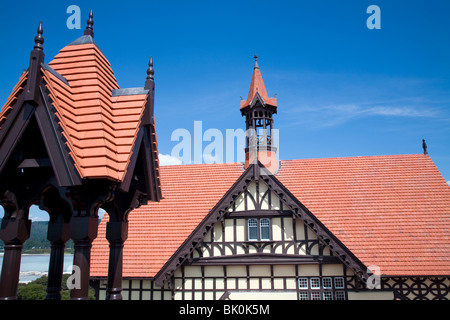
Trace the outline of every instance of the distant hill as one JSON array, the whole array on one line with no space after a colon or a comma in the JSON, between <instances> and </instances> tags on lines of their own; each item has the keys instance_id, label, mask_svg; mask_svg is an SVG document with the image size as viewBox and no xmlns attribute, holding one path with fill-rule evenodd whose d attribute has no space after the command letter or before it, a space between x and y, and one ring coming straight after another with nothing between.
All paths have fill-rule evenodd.
<instances>
[{"instance_id":1,"label":"distant hill","mask_svg":"<svg viewBox=\"0 0 450 320\"><path fill-rule=\"evenodd\" d=\"M31 225L30 237L24 244L23 253L49 253L50 251L51 245L47 238L48 221L34 221ZM70 239L66 244L66 250L70 252L73 248L73 241ZM0 240L0 250L3 251L4 244L2 240ZM1 218L0 221L1 224Z\"/></svg>"}]
</instances>

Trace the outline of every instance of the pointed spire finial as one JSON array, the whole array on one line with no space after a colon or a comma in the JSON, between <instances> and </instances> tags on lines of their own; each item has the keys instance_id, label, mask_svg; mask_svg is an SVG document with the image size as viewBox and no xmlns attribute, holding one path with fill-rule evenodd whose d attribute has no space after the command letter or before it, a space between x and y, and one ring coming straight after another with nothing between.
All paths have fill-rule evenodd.
<instances>
[{"instance_id":1,"label":"pointed spire finial","mask_svg":"<svg viewBox=\"0 0 450 320\"><path fill-rule=\"evenodd\" d=\"M259 67L257 61L258 57L255 53L254 57L255 61L254 69L259 69Z\"/></svg>"},{"instance_id":2,"label":"pointed spire finial","mask_svg":"<svg viewBox=\"0 0 450 320\"><path fill-rule=\"evenodd\" d=\"M37 30L37 34L34 40L35 42L35 44L34 49L38 51L43 51L43 47L44 39L42 35L43 35L43 30L42 23L41 21Z\"/></svg>"},{"instance_id":3,"label":"pointed spire finial","mask_svg":"<svg viewBox=\"0 0 450 320\"><path fill-rule=\"evenodd\" d=\"M93 37L94 37L93 27L94 23L93 18L93 12L91 8L89 15L89 19L87 21L87 25L86 29L84 33L84 35L89 35Z\"/></svg>"},{"instance_id":4,"label":"pointed spire finial","mask_svg":"<svg viewBox=\"0 0 450 320\"><path fill-rule=\"evenodd\" d=\"M147 80L154 80L154 75L153 60L151 55L149 62L149 68L147 70Z\"/></svg>"}]
</instances>

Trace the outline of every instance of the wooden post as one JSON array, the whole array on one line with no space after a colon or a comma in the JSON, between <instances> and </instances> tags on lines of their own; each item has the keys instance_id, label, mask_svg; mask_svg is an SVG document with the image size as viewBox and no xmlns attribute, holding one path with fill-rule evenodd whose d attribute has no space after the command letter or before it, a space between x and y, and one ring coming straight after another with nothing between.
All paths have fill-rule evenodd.
<instances>
[{"instance_id":1,"label":"wooden post","mask_svg":"<svg viewBox=\"0 0 450 320\"><path fill-rule=\"evenodd\" d=\"M0 281L0 300L17 300L17 290L19 279L20 267L23 244L25 240L29 238L31 225L31 221L26 218L8 218L2 220L2 224L0 233L0 237L5 243L2 269Z\"/></svg>"},{"instance_id":2,"label":"wooden post","mask_svg":"<svg viewBox=\"0 0 450 320\"><path fill-rule=\"evenodd\" d=\"M74 243L74 250L75 248L73 267L74 265L74 271L73 276L74 286L71 290L70 297L71 300L89 300L89 284L90 262L90 257L92 242L97 237L98 221L98 217L82 216L75 216L77 217L72 217L70 225L70 233Z\"/></svg>"},{"instance_id":3,"label":"wooden post","mask_svg":"<svg viewBox=\"0 0 450 320\"><path fill-rule=\"evenodd\" d=\"M122 280L123 258L123 247L128 235L128 222L122 221L107 222L106 237L110 244L110 251L108 273L108 280L106 300L122 300Z\"/></svg>"},{"instance_id":4,"label":"wooden post","mask_svg":"<svg viewBox=\"0 0 450 320\"><path fill-rule=\"evenodd\" d=\"M53 222L49 221L47 238L51 243L51 251L48 275L47 294L45 298L47 300L61 300L61 288L64 264L64 254L65 244L69 238L70 234L70 225L64 222L61 214L59 221Z\"/></svg>"}]
</instances>

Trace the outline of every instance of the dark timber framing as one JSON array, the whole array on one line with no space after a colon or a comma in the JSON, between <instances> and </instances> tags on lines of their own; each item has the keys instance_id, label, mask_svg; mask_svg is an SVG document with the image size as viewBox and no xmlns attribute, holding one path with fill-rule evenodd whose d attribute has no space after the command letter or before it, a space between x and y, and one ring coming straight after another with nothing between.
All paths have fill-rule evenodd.
<instances>
[{"instance_id":1,"label":"dark timber framing","mask_svg":"<svg viewBox=\"0 0 450 320\"><path fill-rule=\"evenodd\" d=\"M30 64L21 88L16 93L15 100L1 125L0 136L0 204L5 208L5 215L1 223L0 238L6 243L0 282L0 300L15 300L16 296L23 243L29 238L31 223L28 216L30 206L36 204L51 215L48 230L48 239L51 243L51 251L46 299L60 299L64 248L69 237L73 239L75 251L73 264L78 267L81 287L71 289L71 300L88 300L90 259L91 245L97 234L99 208L105 209L109 215L106 237L110 244L110 253L108 277L107 300L122 300L122 252L128 229L128 212L149 201L158 201L161 197L157 163L156 137L153 118L154 98L154 73L152 59L144 89L138 91L147 93L147 98L143 118L140 124L137 142L133 149L130 162L123 181L114 181L107 179L82 179L77 170L74 161L71 157L51 99L43 75L44 69L55 75L64 86L68 86L68 81L44 63L43 42L43 28L40 22L35 40L35 46L30 55ZM93 43L93 18L91 10L86 33L90 38ZM116 96L129 91L115 91Z\"/></svg>"},{"instance_id":2,"label":"dark timber framing","mask_svg":"<svg viewBox=\"0 0 450 320\"><path fill-rule=\"evenodd\" d=\"M226 216L230 214L240 215L242 212L234 213L227 212L234 204L236 199L240 193L246 192L248 184L253 180L262 182L266 184L269 190L273 191L280 199L284 208L292 213L294 219L301 219L303 223L316 233L319 239L320 245L324 245L328 246L333 254L333 262L337 259L352 270L359 278L361 281L366 282L368 277L367 268L297 199L272 175L266 170L262 164L258 162L258 164L253 164L245 170L241 176L211 211L206 216L203 220L157 274L155 277L156 285L162 286L164 282L170 280L175 270L191 257L192 252L202 246L203 240L205 236L217 222L223 221ZM217 259L233 263L245 264L250 262L248 259L254 260L248 256L235 257L206 258L210 261ZM265 256L265 258L276 260L280 263L294 260L307 259L286 255L277 255L271 256ZM287 214L282 209L278 214ZM269 244L265 242L260 242L262 246ZM273 214L276 212L269 212L268 215ZM261 210L257 206L255 210ZM256 245L255 242L249 245ZM314 262L312 258L310 262Z\"/></svg>"}]
</instances>

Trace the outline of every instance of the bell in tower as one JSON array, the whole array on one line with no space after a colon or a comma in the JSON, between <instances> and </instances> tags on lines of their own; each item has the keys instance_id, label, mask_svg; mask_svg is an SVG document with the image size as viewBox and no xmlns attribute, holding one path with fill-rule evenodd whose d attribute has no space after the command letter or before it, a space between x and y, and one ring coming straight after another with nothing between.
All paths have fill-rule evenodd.
<instances>
[{"instance_id":1,"label":"bell in tower","mask_svg":"<svg viewBox=\"0 0 450 320\"><path fill-rule=\"evenodd\" d=\"M246 153L245 169L252 164L259 162L265 166L272 174L276 172L278 168L278 162L276 158L276 148L273 142L273 120L272 116L277 112L277 104L276 97L269 98L265 87L257 61L258 56L254 55L255 63L251 82L247 100L241 100L241 104L240 108L242 116L245 116L246 122L246 134L247 136L245 154Z\"/></svg>"}]
</instances>

